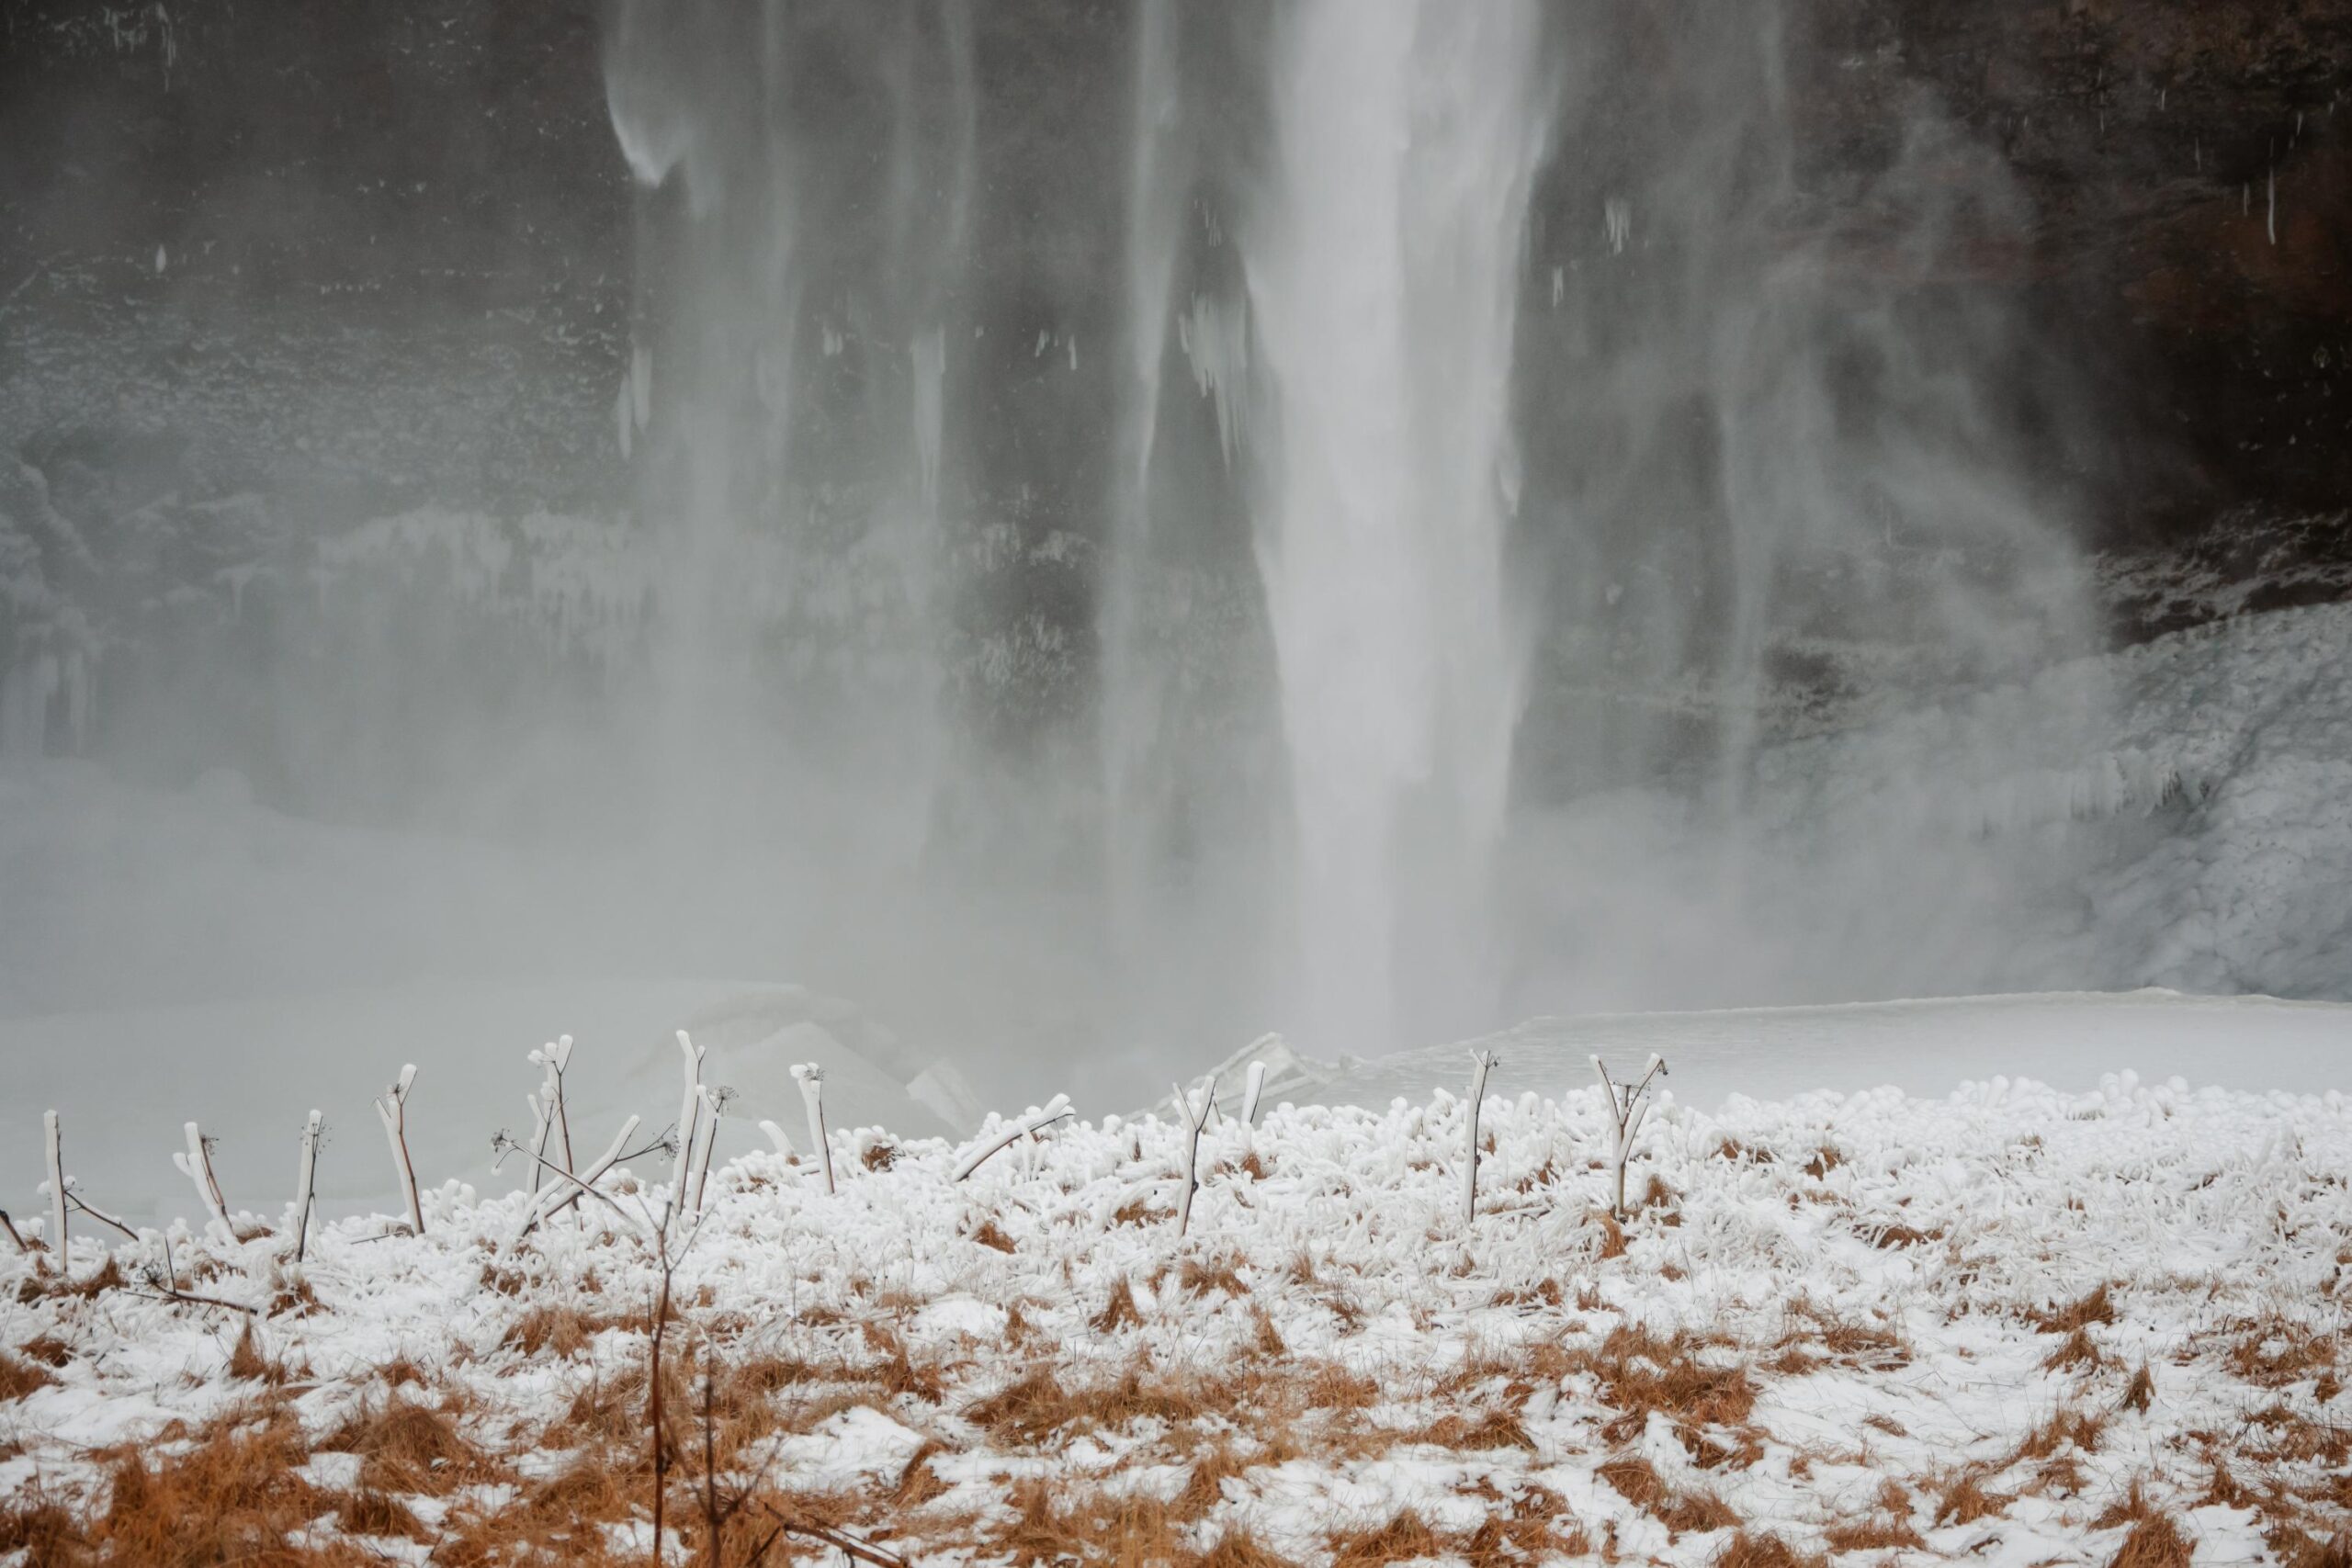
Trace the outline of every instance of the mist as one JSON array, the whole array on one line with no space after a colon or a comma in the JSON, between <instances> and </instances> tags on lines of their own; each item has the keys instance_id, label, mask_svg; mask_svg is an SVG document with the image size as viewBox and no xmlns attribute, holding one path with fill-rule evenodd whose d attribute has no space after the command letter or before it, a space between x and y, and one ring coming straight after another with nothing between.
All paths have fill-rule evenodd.
<instances>
[{"instance_id":1,"label":"mist","mask_svg":"<svg viewBox=\"0 0 2352 1568\"><path fill-rule=\"evenodd\" d=\"M640 982L675 998L795 982L876 1021L860 1048L899 1085L942 1061L998 1100L1140 1104L1268 1031L1325 1058L1476 1036L1535 1015L2163 985L2319 995L2330 950L2177 948L2185 893L2145 890L2228 777L2228 746L2194 724L2115 592L2120 548L2188 558L2132 487L2193 466L2117 387L2154 350L2046 278L2051 179L2015 123L1935 75L1923 43L1806 4L1346 0L1242 5L621 0L528 23L419 14L479 35L444 128L322 52L316 87L240 103L239 51L277 48L221 7L7 46L26 84L110 50L143 113L51 115L8 181L0 491L0 1013L26 1019L325 997L447 1020L451 998ZM514 79L533 83L516 124L481 114ZM220 154L155 129L194 117Z\"/></svg>"}]
</instances>

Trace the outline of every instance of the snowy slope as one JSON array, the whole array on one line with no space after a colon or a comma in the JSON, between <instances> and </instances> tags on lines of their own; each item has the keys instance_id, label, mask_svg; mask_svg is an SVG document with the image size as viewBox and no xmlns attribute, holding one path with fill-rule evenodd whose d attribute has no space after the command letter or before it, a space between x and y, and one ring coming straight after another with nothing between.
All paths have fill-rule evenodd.
<instances>
[{"instance_id":1,"label":"snowy slope","mask_svg":"<svg viewBox=\"0 0 2352 1568\"><path fill-rule=\"evenodd\" d=\"M1617 1558L1698 1568L1769 1537L1793 1551L2030 1564L2100 1562L2174 1530L2203 1563L2276 1562L2352 1527L2352 1436L2343 1421L2346 1261L2352 1258L2352 1101L2109 1082L2085 1095L2007 1083L1935 1100L1883 1092L1659 1111L1633 1174L1646 1200L1621 1229L1598 1213L1607 1135L1598 1090L1489 1099L1477 1215L1460 1213L1464 1106L1443 1092L1381 1111L1306 1107L1209 1133L1189 1238L1172 1225L1183 1141L1165 1121L1069 1125L952 1182L953 1145L836 1140L837 1196L798 1165L755 1154L714 1176L712 1211L678 1265L673 1418L686 1422L668 1517L674 1561L696 1549L705 1430L725 1484L762 1500L747 1516L842 1528L921 1564L1045 1559L1188 1562L1223 1542L1239 1564ZM656 1272L634 1228L662 1196L616 1183L616 1209L514 1241L515 1204L428 1192L424 1237L352 1219L318 1238L302 1298L279 1262L280 1243L178 1236L174 1257L198 1293L263 1310L242 1350L235 1311L159 1299L160 1236L118 1249L123 1285L60 1290L32 1259L0 1257L0 1509L22 1540L52 1540L74 1521L128 1533L214 1464L232 1467L234 1496L144 1525L348 1553L285 1561L481 1561L516 1540L586 1563L647 1558L644 1376Z\"/></svg>"},{"instance_id":2,"label":"snowy slope","mask_svg":"<svg viewBox=\"0 0 2352 1568\"><path fill-rule=\"evenodd\" d=\"M1622 1065L1657 1052L1668 1062L1668 1085L1680 1101L1713 1108L1734 1095L1772 1101L1819 1089L1852 1093L1888 1086L1913 1095L1941 1096L1970 1081L2027 1077L2069 1090L2088 1090L2109 1074L2135 1073L2150 1080L2179 1077L2195 1087L2313 1094L2352 1089L2352 1005L2280 1001L2266 998L2204 998L2147 989L2120 995L2062 994L1536 1020L1479 1040L1346 1063L1335 1077L1301 1097L1313 1102L1379 1108L1397 1098L1419 1102L1438 1088L1464 1089L1473 1048L1497 1055L1489 1092L1557 1092L1591 1081L1590 1054Z\"/></svg>"}]
</instances>

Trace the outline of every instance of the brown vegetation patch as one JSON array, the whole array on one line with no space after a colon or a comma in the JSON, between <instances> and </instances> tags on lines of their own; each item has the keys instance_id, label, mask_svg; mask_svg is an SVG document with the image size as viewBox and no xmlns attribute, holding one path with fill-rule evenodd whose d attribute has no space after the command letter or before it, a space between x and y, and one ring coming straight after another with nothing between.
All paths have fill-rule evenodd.
<instances>
[{"instance_id":1,"label":"brown vegetation patch","mask_svg":"<svg viewBox=\"0 0 2352 1568\"><path fill-rule=\"evenodd\" d=\"M2168 1515L2153 1514L2135 1524L2109 1564L2109 1568L2190 1568L2191 1557L2190 1546Z\"/></svg>"},{"instance_id":2,"label":"brown vegetation patch","mask_svg":"<svg viewBox=\"0 0 2352 1568\"><path fill-rule=\"evenodd\" d=\"M196 1433L184 1449L164 1452L151 1468L138 1451L121 1453L113 1460L108 1509L90 1535L112 1562L186 1565L265 1561L288 1551L288 1536L327 1510L327 1501L293 1471L309 1456L297 1422L284 1412L259 1416L248 1410L224 1418Z\"/></svg>"},{"instance_id":3,"label":"brown vegetation patch","mask_svg":"<svg viewBox=\"0 0 2352 1568\"><path fill-rule=\"evenodd\" d=\"M1638 1438L1652 1412L1662 1413L1672 1420L1687 1446L1693 1446L1696 1433L1707 1427L1736 1427L1747 1423L1758 1393L1744 1366L1713 1366L1697 1359L1702 1343L1685 1332L1663 1339L1642 1327L1620 1324L1597 1349L1570 1352L1569 1365L1597 1377L1601 1400L1620 1413L1602 1427L1603 1437L1615 1443Z\"/></svg>"},{"instance_id":4,"label":"brown vegetation patch","mask_svg":"<svg viewBox=\"0 0 2352 1568\"><path fill-rule=\"evenodd\" d=\"M1112 1221L1114 1225L1143 1225L1170 1221L1175 1217L1173 1209L1154 1207L1147 1197L1139 1195L1123 1204L1113 1213Z\"/></svg>"},{"instance_id":5,"label":"brown vegetation patch","mask_svg":"<svg viewBox=\"0 0 2352 1568\"><path fill-rule=\"evenodd\" d=\"M1900 1549L1923 1550L1926 1544L1905 1517L1887 1515L1870 1519L1832 1525L1826 1532L1826 1542L1833 1553Z\"/></svg>"},{"instance_id":6,"label":"brown vegetation patch","mask_svg":"<svg viewBox=\"0 0 2352 1568\"><path fill-rule=\"evenodd\" d=\"M335 1514L339 1528L355 1534L381 1537L403 1537L419 1540L430 1540L430 1534L406 1505L394 1496L379 1492L363 1491L345 1496L336 1506Z\"/></svg>"},{"instance_id":7,"label":"brown vegetation patch","mask_svg":"<svg viewBox=\"0 0 2352 1568\"><path fill-rule=\"evenodd\" d=\"M1380 1568L1386 1563L1445 1555L1447 1546L1413 1509L1402 1510L1383 1526L1367 1530L1336 1533L1328 1538L1334 1568Z\"/></svg>"},{"instance_id":8,"label":"brown vegetation patch","mask_svg":"<svg viewBox=\"0 0 2352 1568\"><path fill-rule=\"evenodd\" d=\"M1898 1224L1873 1228L1872 1246L1881 1250L1912 1247L1942 1240L1946 1234L1940 1227L1923 1230Z\"/></svg>"},{"instance_id":9,"label":"brown vegetation patch","mask_svg":"<svg viewBox=\"0 0 2352 1568\"><path fill-rule=\"evenodd\" d=\"M1806 1175L1816 1179L1826 1179L1830 1172L1846 1163L1841 1152L1832 1146L1825 1145L1816 1149L1813 1156L1802 1168Z\"/></svg>"},{"instance_id":10,"label":"brown vegetation patch","mask_svg":"<svg viewBox=\"0 0 2352 1568\"><path fill-rule=\"evenodd\" d=\"M2107 1417L2098 1414L2073 1409L2061 1409L2043 1424L2029 1432L2014 1454L2017 1461L2046 1459L2071 1446L2086 1454L2096 1451Z\"/></svg>"},{"instance_id":11,"label":"brown vegetation patch","mask_svg":"<svg viewBox=\"0 0 2352 1568\"><path fill-rule=\"evenodd\" d=\"M1772 1534L1739 1530L1714 1560L1714 1568L1825 1568L1826 1559L1818 1554L1799 1553L1781 1538Z\"/></svg>"},{"instance_id":12,"label":"brown vegetation patch","mask_svg":"<svg viewBox=\"0 0 2352 1568\"><path fill-rule=\"evenodd\" d=\"M611 1325L608 1320L583 1313L570 1305L544 1304L531 1306L512 1322L500 1341L500 1348L518 1350L527 1358L550 1352L560 1359L570 1359L584 1352L597 1334Z\"/></svg>"},{"instance_id":13,"label":"brown vegetation patch","mask_svg":"<svg viewBox=\"0 0 2352 1568\"><path fill-rule=\"evenodd\" d=\"M2264 1388L2284 1387L2334 1371L2340 1346L2335 1334L2317 1333L2300 1325L2273 1320L2254 1325L2229 1352L2225 1359L2231 1372L2246 1382Z\"/></svg>"},{"instance_id":14,"label":"brown vegetation patch","mask_svg":"<svg viewBox=\"0 0 2352 1568\"><path fill-rule=\"evenodd\" d=\"M1014 1241L998 1224L992 1215L983 1220L969 1235L969 1239L979 1245L1009 1255L1016 1250Z\"/></svg>"},{"instance_id":15,"label":"brown vegetation patch","mask_svg":"<svg viewBox=\"0 0 2352 1568\"><path fill-rule=\"evenodd\" d=\"M1090 1320L1090 1325L1099 1334L1110 1334L1124 1325L1140 1326L1143 1319L1134 1297L1130 1282L1123 1276L1118 1280L1101 1312Z\"/></svg>"},{"instance_id":16,"label":"brown vegetation patch","mask_svg":"<svg viewBox=\"0 0 2352 1568\"><path fill-rule=\"evenodd\" d=\"M1945 1483L1938 1491L1934 1521L1938 1526L1973 1523L1979 1519L2001 1514L2014 1500L2009 1495L1986 1489L1979 1473L1971 1472Z\"/></svg>"},{"instance_id":17,"label":"brown vegetation patch","mask_svg":"<svg viewBox=\"0 0 2352 1568\"><path fill-rule=\"evenodd\" d=\"M22 1400L40 1389L57 1384L59 1381L46 1367L8 1356L0 1356L0 1402Z\"/></svg>"},{"instance_id":18,"label":"brown vegetation patch","mask_svg":"<svg viewBox=\"0 0 2352 1568\"><path fill-rule=\"evenodd\" d=\"M2044 1311L2028 1312L2026 1315L2041 1333L2078 1334L2090 1325L2111 1325L2117 1319L2109 1284L2102 1282L2095 1290L2069 1303Z\"/></svg>"},{"instance_id":19,"label":"brown vegetation patch","mask_svg":"<svg viewBox=\"0 0 2352 1568\"><path fill-rule=\"evenodd\" d=\"M999 1438L1034 1446L1061 1433L1090 1429L1119 1430L1139 1420L1155 1419L1175 1425L1230 1407L1228 1400L1216 1398L1211 1385L1182 1383L1130 1367L1121 1378L1109 1384L1066 1386L1050 1369L1038 1368L965 1411L966 1418Z\"/></svg>"},{"instance_id":20,"label":"brown vegetation patch","mask_svg":"<svg viewBox=\"0 0 2352 1568\"><path fill-rule=\"evenodd\" d=\"M2078 1369L2092 1370L2104 1365L2104 1359L2084 1328L2077 1327L2042 1363L2045 1370L2057 1371Z\"/></svg>"},{"instance_id":21,"label":"brown vegetation patch","mask_svg":"<svg viewBox=\"0 0 2352 1568\"><path fill-rule=\"evenodd\" d=\"M360 1458L359 1486L401 1494L444 1495L461 1484L497 1479L501 1471L460 1429L448 1411L402 1398L355 1413L317 1445L322 1450L359 1454Z\"/></svg>"},{"instance_id":22,"label":"brown vegetation patch","mask_svg":"<svg viewBox=\"0 0 2352 1568\"><path fill-rule=\"evenodd\" d=\"M1238 1258L1226 1258L1206 1261L1186 1258L1179 1272L1179 1282L1183 1291L1195 1295L1204 1294L1212 1289L1220 1291L1229 1297L1238 1297L1250 1293L1250 1287L1241 1279L1238 1271Z\"/></svg>"}]
</instances>

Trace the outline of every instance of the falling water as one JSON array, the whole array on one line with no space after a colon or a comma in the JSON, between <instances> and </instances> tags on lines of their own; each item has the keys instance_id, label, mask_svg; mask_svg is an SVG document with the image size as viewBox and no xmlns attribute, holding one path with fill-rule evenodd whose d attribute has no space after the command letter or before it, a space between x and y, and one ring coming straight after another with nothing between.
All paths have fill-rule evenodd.
<instances>
[{"instance_id":1,"label":"falling water","mask_svg":"<svg viewBox=\"0 0 2352 1568\"><path fill-rule=\"evenodd\" d=\"M1530 185L1544 146L1547 108L1533 4L1457 5L1449 0L1310 0L1290 15L1274 69L1275 150L1272 180L1244 241L1250 305L1268 364L1279 453L1266 479L1258 529L1297 821L1296 918L1302 1027L1325 1049L1387 1044L1419 1008L1484 1000L1489 865L1502 829L1523 661L1503 582L1505 537L1516 500L1511 388L1513 337ZM1209 340L1215 322L1196 316L1193 332Z\"/></svg>"}]
</instances>

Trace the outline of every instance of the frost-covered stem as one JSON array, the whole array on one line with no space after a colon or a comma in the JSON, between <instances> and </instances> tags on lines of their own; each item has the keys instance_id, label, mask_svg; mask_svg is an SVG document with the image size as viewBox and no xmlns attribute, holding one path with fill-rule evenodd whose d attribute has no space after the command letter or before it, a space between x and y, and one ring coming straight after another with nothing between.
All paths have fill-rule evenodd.
<instances>
[{"instance_id":1,"label":"frost-covered stem","mask_svg":"<svg viewBox=\"0 0 2352 1568\"><path fill-rule=\"evenodd\" d=\"M1597 1053L1589 1058L1601 1085L1614 1122L1612 1216L1622 1219L1626 1215L1625 1176L1634 1143L1647 1112L1646 1096L1652 1080L1667 1071L1662 1057L1654 1052L1648 1059L1644 1076L1636 1084L1622 1087L1613 1082Z\"/></svg>"},{"instance_id":2,"label":"frost-covered stem","mask_svg":"<svg viewBox=\"0 0 2352 1568\"><path fill-rule=\"evenodd\" d=\"M374 1102L387 1136L407 1211L408 1223L413 1234L422 1236L425 1233L420 1194L405 1136L405 1107L417 1069L414 1064L405 1064L396 1083Z\"/></svg>"},{"instance_id":3,"label":"frost-covered stem","mask_svg":"<svg viewBox=\"0 0 2352 1568\"><path fill-rule=\"evenodd\" d=\"M780 1156L790 1157L795 1154L788 1136L778 1123L769 1119L763 1119L758 1123L760 1130L770 1141L775 1152Z\"/></svg>"},{"instance_id":4,"label":"frost-covered stem","mask_svg":"<svg viewBox=\"0 0 2352 1568\"><path fill-rule=\"evenodd\" d=\"M1023 1136L1035 1134L1044 1127L1071 1115L1068 1095L1057 1093L1045 1108L1034 1110L1020 1119L1004 1123L992 1137L986 1134L976 1140L956 1167L952 1179L959 1182L969 1177L980 1165Z\"/></svg>"},{"instance_id":5,"label":"frost-covered stem","mask_svg":"<svg viewBox=\"0 0 2352 1568\"><path fill-rule=\"evenodd\" d=\"M138 1233L119 1217L91 1203L77 1192L69 1192L71 1206L119 1232L128 1239L135 1242L139 1240Z\"/></svg>"},{"instance_id":6,"label":"frost-covered stem","mask_svg":"<svg viewBox=\"0 0 2352 1568\"><path fill-rule=\"evenodd\" d=\"M824 1072L819 1064L803 1064L791 1067L791 1074L799 1084L806 1110L809 1137L816 1150L829 1194L836 1190L834 1171L821 1109L821 1085Z\"/></svg>"},{"instance_id":7,"label":"frost-covered stem","mask_svg":"<svg viewBox=\"0 0 2352 1568\"><path fill-rule=\"evenodd\" d=\"M212 1170L206 1144L198 1122L191 1121L184 1123L185 1152L174 1154L174 1163L190 1180L211 1221L233 1240L235 1232L230 1223L223 1196Z\"/></svg>"},{"instance_id":8,"label":"frost-covered stem","mask_svg":"<svg viewBox=\"0 0 2352 1568\"><path fill-rule=\"evenodd\" d=\"M1212 1075L1204 1090L1203 1107L1196 1112L1181 1086L1174 1086L1174 1101L1182 1122L1188 1131L1183 1185L1178 1210L1178 1235L1180 1241L1188 1232L1190 1212L1198 1185L1198 1160L1201 1139L1214 1100L1215 1079Z\"/></svg>"},{"instance_id":9,"label":"frost-covered stem","mask_svg":"<svg viewBox=\"0 0 2352 1568\"><path fill-rule=\"evenodd\" d=\"M574 1169L573 1153L569 1130L565 1087L565 1076L573 1045L573 1038L566 1032L548 1048L547 1097L550 1102L550 1116L555 1132L556 1161L566 1172Z\"/></svg>"},{"instance_id":10,"label":"frost-covered stem","mask_svg":"<svg viewBox=\"0 0 2352 1568\"><path fill-rule=\"evenodd\" d=\"M610 1195L592 1186L592 1180L561 1169L541 1159L548 1174L574 1190L568 1194L566 1201L577 1201L582 1197L593 1197L609 1208L635 1231L645 1245L666 1256L666 1227L649 1230ZM503 1133L493 1142L493 1147L503 1150L514 1149L535 1160L540 1158Z\"/></svg>"},{"instance_id":11,"label":"frost-covered stem","mask_svg":"<svg viewBox=\"0 0 2352 1568\"><path fill-rule=\"evenodd\" d=\"M1248 1065L1245 1087L1239 1111L1239 1119L1245 1127L1254 1126L1266 1076L1266 1065L1261 1061L1252 1061Z\"/></svg>"},{"instance_id":12,"label":"frost-covered stem","mask_svg":"<svg viewBox=\"0 0 2352 1568\"><path fill-rule=\"evenodd\" d=\"M322 1127L322 1113L315 1108L311 1111L301 1137L296 1198L293 1221L295 1261L299 1266L306 1258L308 1230L315 1206L315 1162Z\"/></svg>"},{"instance_id":13,"label":"frost-covered stem","mask_svg":"<svg viewBox=\"0 0 2352 1568\"><path fill-rule=\"evenodd\" d=\"M540 1190L542 1177L541 1165L545 1158L551 1122L542 1106L540 1096L526 1093L526 1104L532 1119L532 1131L528 1146L534 1157L527 1173L526 1194L535 1198Z\"/></svg>"},{"instance_id":14,"label":"frost-covered stem","mask_svg":"<svg viewBox=\"0 0 2352 1568\"><path fill-rule=\"evenodd\" d=\"M1475 1218L1479 1146L1479 1125L1486 1082L1495 1059L1491 1054L1474 1050L1471 1054L1474 1068L1465 1111L1465 1145L1462 1175L1462 1218L1466 1227Z\"/></svg>"},{"instance_id":15,"label":"frost-covered stem","mask_svg":"<svg viewBox=\"0 0 2352 1568\"><path fill-rule=\"evenodd\" d=\"M702 1049L694 1045L687 1032L680 1030L675 1036L682 1054L683 1092L678 1122L678 1142L673 1167L671 1194L665 1213L687 1213L689 1201L687 1188L694 1168L693 1162L703 1098L701 1077Z\"/></svg>"},{"instance_id":16,"label":"frost-covered stem","mask_svg":"<svg viewBox=\"0 0 2352 1568\"><path fill-rule=\"evenodd\" d=\"M708 1175L718 1137L718 1126L727 1095L726 1090L714 1091L706 1085L699 1089L700 1100L708 1112L708 1129L699 1145L694 1178L694 1194L691 1213L699 1213L703 1207Z\"/></svg>"},{"instance_id":17,"label":"frost-covered stem","mask_svg":"<svg viewBox=\"0 0 2352 1568\"><path fill-rule=\"evenodd\" d=\"M56 1257L61 1273L70 1276L70 1256L68 1249L66 1188L62 1158L62 1138L59 1113L51 1108L44 1113L45 1145L51 1207L50 1244Z\"/></svg>"},{"instance_id":18,"label":"frost-covered stem","mask_svg":"<svg viewBox=\"0 0 2352 1568\"><path fill-rule=\"evenodd\" d=\"M571 1187L557 1197L555 1188L543 1192L537 1202L528 1208L515 1238L518 1242L544 1220L580 1201L581 1190L593 1190L593 1185L619 1161L626 1145L639 1124L640 1118L633 1114L626 1120L605 1154L584 1172L576 1175L569 1171L560 1173Z\"/></svg>"}]
</instances>

